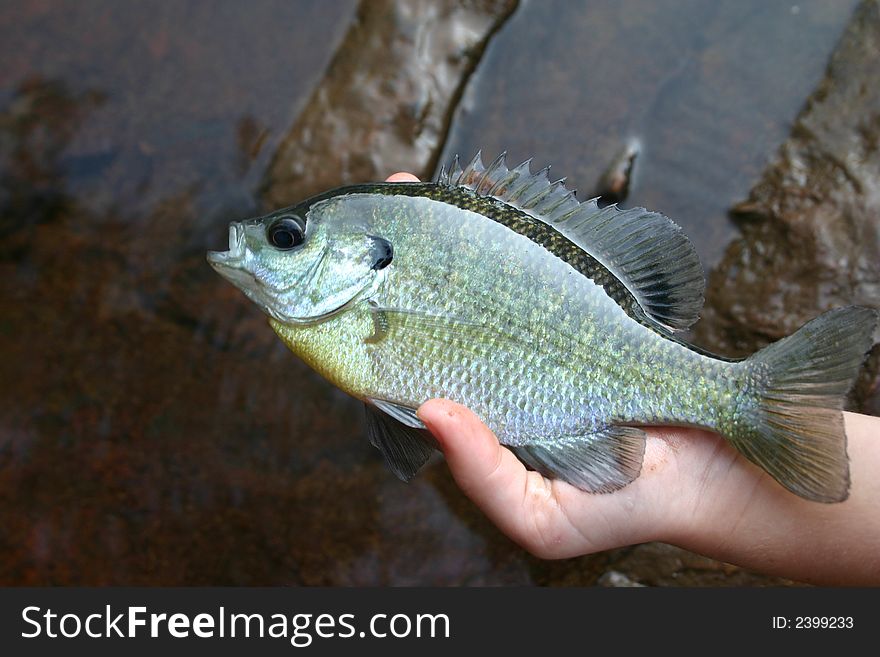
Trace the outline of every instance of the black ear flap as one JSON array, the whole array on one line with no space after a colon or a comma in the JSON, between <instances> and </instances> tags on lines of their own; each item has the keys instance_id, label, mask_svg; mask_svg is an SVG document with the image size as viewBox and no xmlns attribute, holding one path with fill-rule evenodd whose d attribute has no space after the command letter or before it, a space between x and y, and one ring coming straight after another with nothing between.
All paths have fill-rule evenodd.
<instances>
[{"instance_id":1,"label":"black ear flap","mask_svg":"<svg viewBox=\"0 0 880 657\"><path fill-rule=\"evenodd\" d=\"M389 241L383 238L375 236L369 236L373 242L372 250L373 262L371 268L378 271L390 265L393 259L393 246Z\"/></svg>"}]
</instances>

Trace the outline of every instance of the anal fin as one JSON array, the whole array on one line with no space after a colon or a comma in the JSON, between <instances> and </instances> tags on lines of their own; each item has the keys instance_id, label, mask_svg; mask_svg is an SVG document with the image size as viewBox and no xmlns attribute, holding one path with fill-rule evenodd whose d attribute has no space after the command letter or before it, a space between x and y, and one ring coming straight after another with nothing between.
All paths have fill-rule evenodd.
<instances>
[{"instance_id":1,"label":"anal fin","mask_svg":"<svg viewBox=\"0 0 880 657\"><path fill-rule=\"evenodd\" d=\"M645 432L638 428L621 426L609 426L597 432L574 436L567 436L520 446L512 448L517 457L527 465L547 477L563 480L584 491L596 493L608 493L623 487L635 479L640 473L645 447Z\"/></svg>"}]
</instances>

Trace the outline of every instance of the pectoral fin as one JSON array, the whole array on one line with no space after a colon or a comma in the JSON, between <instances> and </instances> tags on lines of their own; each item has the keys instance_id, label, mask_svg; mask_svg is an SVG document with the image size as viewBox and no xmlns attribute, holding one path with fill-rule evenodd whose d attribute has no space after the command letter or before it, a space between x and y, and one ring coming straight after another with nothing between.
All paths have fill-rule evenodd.
<instances>
[{"instance_id":1,"label":"pectoral fin","mask_svg":"<svg viewBox=\"0 0 880 657\"><path fill-rule=\"evenodd\" d=\"M370 309L374 325L374 333L365 340L368 344L377 344L398 334L411 334L423 339L435 341L463 340L468 341L495 331L483 325L450 315L435 315L421 311L399 308L383 307L371 301Z\"/></svg>"},{"instance_id":2,"label":"pectoral fin","mask_svg":"<svg viewBox=\"0 0 880 657\"><path fill-rule=\"evenodd\" d=\"M512 448L518 458L526 464L547 477L563 480L587 492L606 493L619 489L631 482L639 475L645 448L645 433L640 429L632 427L611 426L593 433L569 437L563 437Z\"/></svg>"},{"instance_id":3,"label":"pectoral fin","mask_svg":"<svg viewBox=\"0 0 880 657\"><path fill-rule=\"evenodd\" d=\"M380 400L373 400L365 404L369 440L382 454L389 468L403 481L409 481L428 459L433 451L433 439L415 415L415 409Z\"/></svg>"}]
</instances>

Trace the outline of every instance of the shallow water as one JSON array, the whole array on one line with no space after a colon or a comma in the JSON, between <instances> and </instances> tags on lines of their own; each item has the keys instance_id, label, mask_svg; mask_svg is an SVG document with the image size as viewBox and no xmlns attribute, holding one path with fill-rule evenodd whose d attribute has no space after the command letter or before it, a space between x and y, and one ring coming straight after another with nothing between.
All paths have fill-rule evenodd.
<instances>
[{"instance_id":1,"label":"shallow water","mask_svg":"<svg viewBox=\"0 0 880 657\"><path fill-rule=\"evenodd\" d=\"M428 467L409 487L393 479L365 439L360 405L331 387L285 351L254 307L206 266L203 252L224 244L226 223L262 206L271 162L321 86L355 15L355 2L309 2L209 3L117 3L97 0L79 3L6 2L0 12L0 360L0 584L593 584L609 568L637 561L629 549L555 564L533 560L497 532L460 494L441 463ZM463 101L453 115L449 140L441 133L414 145L426 169L444 152L509 149L514 160L535 155L588 191L629 136L642 143L628 203L662 209L684 225L708 263L714 262L733 233L724 210L744 197L818 79L855 3L742 3L724 11L704 0L651 8L653 3L525 3L495 36L473 73L461 66ZM676 556L672 573L640 575L649 583L764 583L774 581ZM328 186L348 179L342 170L324 180ZM400 128L382 122L375 134Z\"/></svg>"},{"instance_id":2,"label":"shallow water","mask_svg":"<svg viewBox=\"0 0 880 657\"><path fill-rule=\"evenodd\" d=\"M567 178L583 199L595 194L602 173L631 140L639 144L630 193L623 206L642 206L663 212L680 224L696 245L708 272L735 233L726 210L744 198L789 131L790 125L822 75L829 55L857 2L753 2L721 3L692 0L658 3L645 1L573 3L558 1L527 3L499 34L459 105L444 153L470 156L478 146L491 156L506 149L515 163L534 156L536 166L551 164L554 176Z\"/></svg>"}]
</instances>

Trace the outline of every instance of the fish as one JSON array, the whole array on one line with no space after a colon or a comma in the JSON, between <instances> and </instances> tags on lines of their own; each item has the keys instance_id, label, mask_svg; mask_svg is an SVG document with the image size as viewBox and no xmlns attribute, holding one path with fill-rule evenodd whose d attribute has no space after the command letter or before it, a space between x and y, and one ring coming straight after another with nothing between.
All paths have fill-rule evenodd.
<instances>
[{"instance_id":1,"label":"fish","mask_svg":"<svg viewBox=\"0 0 880 657\"><path fill-rule=\"evenodd\" d=\"M464 167L456 156L432 182L353 184L328 191L293 206L230 224L228 251L208 252L208 263L267 314L270 325L287 347L329 382L365 403L369 439L398 478L409 481L438 447L416 412L427 399L446 398L468 406L527 467L591 493L610 493L640 476L648 425L698 426L722 434L733 448L796 496L830 504L848 498L850 481L843 415L844 400L870 347L878 324L878 311L857 305L829 310L790 335L741 360L714 355L679 337L697 321L703 303L705 280L699 257L683 230L663 214L640 208L601 207L596 199L579 201L564 179L551 181L547 167L533 174L529 160L509 169L504 152L485 166L480 152Z\"/></svg>"}]
</instances>

